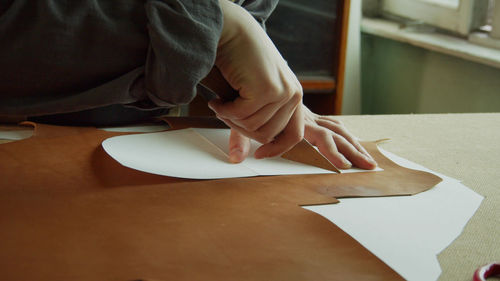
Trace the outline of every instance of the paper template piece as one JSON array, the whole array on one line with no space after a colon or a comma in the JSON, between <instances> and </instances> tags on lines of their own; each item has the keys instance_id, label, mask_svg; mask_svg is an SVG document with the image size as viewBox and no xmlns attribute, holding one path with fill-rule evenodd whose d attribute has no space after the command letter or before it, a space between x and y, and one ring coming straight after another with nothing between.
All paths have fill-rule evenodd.
<instances>
[{"instance_id":1,"label":"paper template piece","mask_svg":"<svg viewBox=\"0 0 500 281\"><path fill-rule=\"evenodd\" d=\"M168 130L169 126L166 124L162 124L160 125L151 125L135 126L113 127L104 127L99 129L106 131L113 132L139 132L148 133ZM33 135L33 129L27 130L4 130L0 127L0 140L20 140L28 138Z\"/></svg>"},{"instance_id":2,"label":"paper template piece","mask_svg":"<svg viewBox=\"0 0 500 281\"><path fill-rule=\"evenodd\" d=\"M32 136L33 134L33 130L2 130L4 131L0 131L0 140L20 140L28 138Z\"/></svg>"},{"instance_id":3,"label":"paper template piece","mask_svg":"<svg viewBox=\"0 0 500 281\"><path fill-rule=\"evenodd\" d=\"M252 140L250 154L243 163L233 164L228 162L228 153L229 129L212 129L191 128L179 130L144 134L128 135L113 137L106 140L101 144L108 154L124 166L145 172L173 177L199 179L210 179L244 177L271 175L307 174L324 174L333 172L323 169L284 159L280 157L259 160L253 158L253 154L260 144ZM353 172L372 172L377 170L350 169L341 171L344 173Z\"/></svg>"},{"instance_id":4,"label":"paper template piece","mask_svg":"<svg viewBox=\"0 0 500 281\"><path fill-rule=\"evenodd\" d=\"M432 189L414 196L340 199L340 204L304 207L323 216L345 231L382 260L407 280L436 280L442 272L436 256L459 236L466 224L480 206L483 197L463 185L457 180L445 176L439 175L444 180ZM401 166L419 170L429 170L419 165L380 149L384 155Z\"/></svg>"},{"instance_id":5,"label":"paper template piece","mask_svg":"<svg viewBox=\"0 0 500 281\"><path fill-rule=\"evenodd\" d=\"M105 127L99 128L99 129L110 132L135 132L150 133L155 132L164 131L169 129L169 126L166 124L160 124L158 125L145 125L131 126L111 127Z\"/></svg>"}]
</instances>

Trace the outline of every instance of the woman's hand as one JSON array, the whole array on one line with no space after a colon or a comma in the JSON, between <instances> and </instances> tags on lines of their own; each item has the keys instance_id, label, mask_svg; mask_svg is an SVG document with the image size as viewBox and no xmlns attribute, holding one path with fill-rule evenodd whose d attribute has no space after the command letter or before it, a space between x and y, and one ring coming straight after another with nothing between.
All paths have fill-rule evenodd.
<instances>
[{"instance_id":1,"label":"woman's hand","mask_svg":"<svg viewBox=\"0 0 500 281\"><path fill-rule=\"evenodd\" d=\"M239 6L227 0L219 0L224 14L224 26L218 48L216 60L216 65L230 85L239 92L239 97L230 102L223 102L219 100L210 101L209 105L219 118L239 134L256 140L263 144L255 153L256 158L270 157L279 155L287 151L297 143L302 140L304 132L304 118L302 110L302 89L298 80L265 32L249 13Z\"/></svg>"},{"instance_id":2,"label":"woman's hand","mask_svg":"<svg viewBox=\"0 0 500 281\"><path fill-rule=\"evenodd\" d=\"M318 147L319 151L331 162L338 168L347 169L353 165L360 168L367 169L374 169L377 165L373 159L354 136L348 131L342 123L338 121L332 116L323 116L312 113L307 107L302 106L302 110L304 114L305 138L312 144ZM230 151L229 160L234 163L238 163L244 160L248 155L250 144L249 139L232 129L230 141Z\"/></svg>"},{"instance_id":3,"label":"woman's hand","mask_svg":"<svg viewBox=\"0 0 500 281\"><path fill-rule=\"evenodd\" d=\"M359 142L357 138L350 133L343 124L332 116L323 116L312 113L307 107L303 106L305 114L305 137L311 144L315 145L326 158L338 168L346 169L354 166L365 169L373 169L378 165Z\"/></svg>"}]
</instances>

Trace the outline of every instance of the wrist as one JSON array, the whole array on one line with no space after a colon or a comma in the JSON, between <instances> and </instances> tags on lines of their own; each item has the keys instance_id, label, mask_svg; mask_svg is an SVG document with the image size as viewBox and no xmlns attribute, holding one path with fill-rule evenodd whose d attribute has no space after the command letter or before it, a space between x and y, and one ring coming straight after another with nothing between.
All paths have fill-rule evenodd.
<instances>
[{"instance_id":1,"label":"wrist","mask_svg":"<svg viewBox=\"0 0 500 281\"><path fill-rule=\"evenodd\" d=\"M245 12L244 9L239 6L228 0L219 0L219 1L223 16L223 27L219 41L218 46L220 47L228 42L235 38L241 27L240 20L237 19L242 16L243 16Z\"/></svg>"},{"instance_id":2,"label":"wrist","mask_svg":"<svg viewBox=\"0 0 500 281\"><path fill-rule=\"evenodd\" d=\"M251 14L246 11L245 9L229 0L219 0L220 5L223 15L223 27L219 41L218 46L220 48L224 45L238 37L239 37L250 32L253 25L258 24L254 19Z\"/></svg>"}]
</instances>

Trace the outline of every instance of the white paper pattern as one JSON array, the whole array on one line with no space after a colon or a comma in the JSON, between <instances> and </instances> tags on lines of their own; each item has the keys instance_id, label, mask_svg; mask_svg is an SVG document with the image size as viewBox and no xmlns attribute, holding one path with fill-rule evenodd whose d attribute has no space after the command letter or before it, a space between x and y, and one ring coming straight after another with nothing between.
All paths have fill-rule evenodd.
<instances>
[{"instance_id":1,"label":"white paper pattern","mask_svg":"<svg viewBox=\"0 0 500 281\"><path fill-rule=\"evenodd\" d=\"M108 154L124 166L146 172L173 177L200 179L209 179L243 177L270 175L305 174L319 174L332 173L334 172L284 159L280 157L256 160L252 155L260 144L252 140L250 155L242 164L232 164L227 161L229 133L229 129L210 129L191 128L187 129L153 133L118 136L107 139L101 144ZM343 170L342 172L371 172L383 170L379 168L371 171L356 169Z\"/></svg>"},{"instance_id":2,"label":"white paper pattern","mask_svg":"<svg viewBox=\"0 0 500 281\"><path fill-rule=\"evenodd\" d=\"M28 138L32 136L33 134L33 130L6 130L4 131L0 131L0 139L3 140L20 140Z\"/></svg>"},{"instance_id":3,"label":"white paper pattern","mask_svg":"<svg viewBox=\"0 0 500 281\"><path fill-rule=\"evenodd\" d=\"M303 207L323 216L341 228L387 264L407 280L436 280L442 272L436 256L459 236L466 224L480 205L483 197L462 184L457 180L438 174L444 180L431 190L413 196L341 199L339 204ZM414 169L430 171L428 169L388 152L381 150L388 158L402 166Z\"/></svg>"}]
</instances>

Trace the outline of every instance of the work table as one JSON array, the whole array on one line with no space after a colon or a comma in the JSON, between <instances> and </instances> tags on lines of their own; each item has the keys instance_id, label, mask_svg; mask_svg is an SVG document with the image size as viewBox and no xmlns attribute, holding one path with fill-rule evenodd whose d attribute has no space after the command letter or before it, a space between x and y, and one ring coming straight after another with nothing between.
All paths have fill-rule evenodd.
<instances>
[{"instance_id":1,"label":"work table","mask_svg":"<svg viewBox=\"0 0 500 281\"><path fill-rule=\"evenodd\" d=\"M443 272L439 280L471 280L474 270L481 265L491 262L500 260L500 189L498 167L500 167L500 113L481 113L477 114L437 114L337 116L353 134L364 140L375 140L389 137L392 141L381 144L382 148L435 171L462 181L463 184L485 197L479 209L469 222L461 235L447 248L438 257ZM432 229L426 229L421 231L432 231Z\"/></svg>"}]
</instances>

